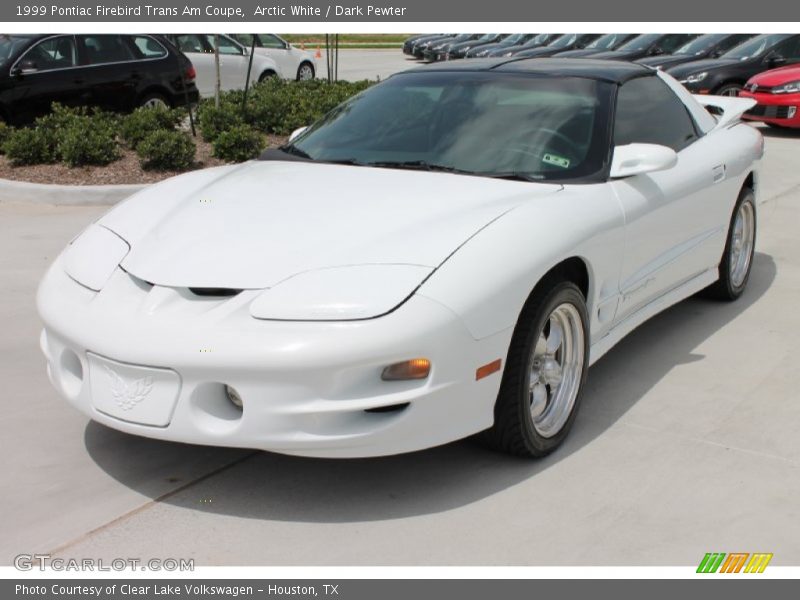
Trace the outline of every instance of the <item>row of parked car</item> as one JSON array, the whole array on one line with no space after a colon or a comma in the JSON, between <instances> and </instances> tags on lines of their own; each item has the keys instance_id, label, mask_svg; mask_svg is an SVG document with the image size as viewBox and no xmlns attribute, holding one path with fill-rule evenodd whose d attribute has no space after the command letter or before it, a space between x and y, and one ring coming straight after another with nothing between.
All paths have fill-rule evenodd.
<instances>
[{"instance_id":1,"label":"row of parked car","mask_svg":"<svg viewBox=\"0 0 800 600\"><path fill-rule=\"evenodd\" d=\"M313 79L315 75L315 59L313 54L290 44L275 34L167 34L14 35L0 35L0 120L13 124L24 124L48 112L53 101L69 106L90 105L109 110L127 112L139 106L178 106L197 102L199 97L213 95L216 82L215 47L219 47L220 81L222 90L244 88L250 68L250 84L274 76L290 79Z\"/></svg>"},{"instance_id":2,"label":"row of parked car","mask_svg":"<svg viewBox=\"0 0 800 600\"><path fill-rule=\"evenodd\" d=\"M516 59L527 58L562 57L633 61L666 71L677 79L693 93L729 96L745 96L755 98L759 103L745 117L780 127L800 127L800 35L792 34L610 34L542 34L443 34L414 36L405 41L402 52L417 59L433 62L462 59L507 57Z\"/></svg>"}]
</instances>

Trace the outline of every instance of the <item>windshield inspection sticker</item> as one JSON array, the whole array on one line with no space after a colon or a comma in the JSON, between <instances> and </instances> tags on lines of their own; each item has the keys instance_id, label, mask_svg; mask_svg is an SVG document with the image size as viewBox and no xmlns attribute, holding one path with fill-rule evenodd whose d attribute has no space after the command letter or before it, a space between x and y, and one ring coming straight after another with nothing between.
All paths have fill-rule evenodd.
<instances>
[{"instance_id":1,"label":"windshield inspection sticker","mask_svg":"<svg viewBox=\"0 0 800 600\"><path fill-rule=\"evenodd\" d=\"M555 155L550 153L546 153L542 158L542 162L563 168L565 169L569 167L570 163L569 159Z\"/></svg>"}]
</instances>

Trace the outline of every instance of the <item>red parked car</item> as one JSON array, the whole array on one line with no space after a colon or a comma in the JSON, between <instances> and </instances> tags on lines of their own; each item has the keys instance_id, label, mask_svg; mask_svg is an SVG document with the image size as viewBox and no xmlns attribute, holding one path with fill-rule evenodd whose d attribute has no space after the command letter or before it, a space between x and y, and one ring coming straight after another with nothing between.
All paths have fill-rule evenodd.
<instances>
[{"instance_id":1,"label":"red parked car","mask_svg":"<svg viewBox=\"0 0 800 600\"><path fill-rule=\"evenodd\" d=\"M771 126L800 128L800 66L794 65L770 70L759 74L751 78L745 85L739 96L756 99L759 104L745 114L745 118L764 122Z\"/></svg>"}]
</instances>

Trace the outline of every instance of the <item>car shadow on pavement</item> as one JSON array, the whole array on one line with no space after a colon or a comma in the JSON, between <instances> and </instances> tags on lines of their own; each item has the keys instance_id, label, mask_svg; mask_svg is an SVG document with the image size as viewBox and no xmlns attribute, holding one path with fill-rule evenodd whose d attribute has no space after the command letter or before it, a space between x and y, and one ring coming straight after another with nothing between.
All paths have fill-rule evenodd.
<instances>
[{"instance_id":1,"label":"car shadow on pavement","mask_svg":"<svg viewBox=\"0 0 800 600\"><path fill-rule=\"evenodd\" d=\"M675 366L704 359L694 352L697 346L750 307L770 288L776 276L776 264L770 256L757 252L748 290L737 302L725 303L694 297L676 305L642 325L591 368L583 400L584 406L566 443L552 455L542 460L525 460L491 452L468 440L424 451L392 457L348 460L331 460L291 457L265 452L235 451L226 466L161 496L152 493L154 486L147 479L147 457L180 447L188 453L223 453L231 450L186 446L131 436L92 422L85 429L85 448L99 467L120 483L159 502L178 507L244 518L302 522L363 522L437 513L477 502L524 481L536 486L535 477L597 439Z\"/></svg>"},{"instance_id":2,"label":"car shadow on pavement","mask_svg":"<svg viewBox=\"0 0 800 600\"><path fill-rule=\"evenodd\" d=\"M776 138L796 139L800 139L800 128L791 128L785 127L781 128L767 127L760 127L759 130L765 137Z\"/></svg>"}]
</instances>

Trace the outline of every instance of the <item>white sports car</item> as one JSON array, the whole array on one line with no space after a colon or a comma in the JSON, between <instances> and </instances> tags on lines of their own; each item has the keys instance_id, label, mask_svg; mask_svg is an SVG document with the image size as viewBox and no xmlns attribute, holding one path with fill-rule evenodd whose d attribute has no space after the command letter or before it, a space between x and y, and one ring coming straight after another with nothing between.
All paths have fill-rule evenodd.
<instances>
[{"instance_id":1,"label":"white sports car","mask_svg":"<svg viewBox=\"0 0 800 600\"><path fill-rule=\"evenodd\" d=\"M756 234L756 166L764 151L761 133L738 120L753 100L705 97L715 116L669 76L641 65L580 59L511 59L452 62L395 75L341 105L281 148L265 152L260 160L185 174L150 187L117 206L83 231L55 261L41 283L37 305L45 326L40 340L54 387L89 418L124 432L160 439L327 457L356 457L407 452L478 434L489 445L517 455L542 456L560 445L574 421L589 366L641 322L701 289L727 301L739 297L748 282Z\"/></svg>"}]
</instances>

